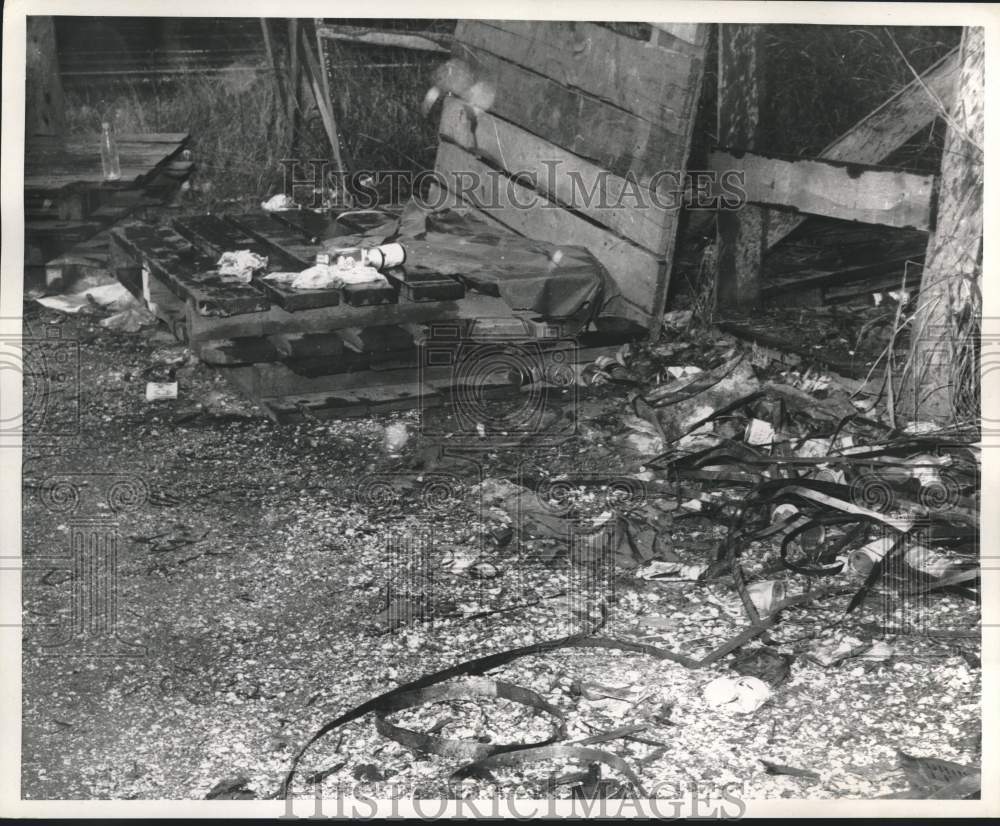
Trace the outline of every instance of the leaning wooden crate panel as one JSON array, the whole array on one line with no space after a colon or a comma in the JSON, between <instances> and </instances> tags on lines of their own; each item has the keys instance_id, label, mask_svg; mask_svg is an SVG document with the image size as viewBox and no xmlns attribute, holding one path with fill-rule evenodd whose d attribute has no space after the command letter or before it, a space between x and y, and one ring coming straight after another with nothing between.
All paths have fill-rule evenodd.
<instances>
[{"instance_id":1,"label":"leaning wooden crate panel","mask_svg":"<svg viewBox=\"0 0 1000 826\"><path fill-rule=\"evenodd\" d=\"M552 243L584 246L603 263L619 293L604 308L603 315L625 318L654 332L665 305L679 212L670 194L686 168L697 101L702 81L708 32L707 24L651 24L631 27L630 35L597 23L516 21L462 21L456 29L453 59L472 66L473 78L486 78L493 94L468 104L456 95L444 99L436 169L450 194L491 222L522 235Z\"/></svg>"}]
</instances>

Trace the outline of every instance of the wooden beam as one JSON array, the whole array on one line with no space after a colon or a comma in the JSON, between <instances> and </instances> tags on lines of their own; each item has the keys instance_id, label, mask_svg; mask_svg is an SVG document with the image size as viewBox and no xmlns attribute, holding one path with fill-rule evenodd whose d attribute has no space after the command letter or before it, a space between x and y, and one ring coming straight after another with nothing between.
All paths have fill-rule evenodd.
<instances>
[{"instance_id":1,"label":"wooden beam","mask_svg":"<svg viewBox=\"0 0 1000 826\"><path fill-rule=\"evenodd\" d=\"M325 91L323 76L323 69L313 51L304 28L300 28L301 40L301 52L305 60L304 64L312 92L321 116L331 147L332 155L337 169L342 195L346 190L342 183L346 180L347 171L344 165L341 153L339 136L331 101Z\"/></svg>"},{"instance_id":2,"label":"wooden beam","mask_svg":"<svg viewBox=\"0 0 1000 826\"><path fill-rule=\"evenodd\" d=\"M703 59L710 24L682 23L651 23L651 44L672 49Z\"/></svg>"},{"instance_id":3,"label":"wooden beam","mask_svg":"<svg viewBox=\"0 0 1000 826\"><path fill-rule=\"evenodd\" d=\"M290 158L295 156L295 140L298 114L300 110L299 98L300 86L300 75L298 22L297 18L289 18L288 25L289 70L288 82L287 111L287 137L286 144Z\"/></svg>"},{"instance_id":4,"label":"wooden beam","mask_svg":"<svg viewBox=\"0 0 1000 826\"><path fill-rule=\"evenodd\" d=\"M62 138L66 133L64 96L59 69L53 18L46 16L29 15L27 19L26 66L26 112L25 127L27 136L43 134Z\"/></svg>"},{"instance_id":5,"label":"wooden beam","mask_svg":"<svg viewBox=\"0 0 1000 826\"><path fill-rule=\"evenodd\" d=\"M715 172L741 175L746 202L759 205L788 208L803 213L871 224L927 230L930 225L935 177L855 164L845 164L813 159L785 160L765 157L747 152L738 156L720 151L711 153L709 165Z\"/></svg>"},{"instance_id":6,"label":"wooden beam","mask_svg":"<svg viewBox=\"0 0 1000 826\"><path fill-rule=\"evenodd\" d=\"M763 30L761 26L721 25L719 31L718 114L718 137L721 144L742 149L755 148L758 140L761 102L763 98ZM737 210L717 212L717 301L721 308L746 308L758 303L767 223L767 211L759 207L746 205Z\"/></svg>"},{"instance_id":7,"label":"wooden beam","mask_svg":"<svg viewBox=\"0 0 1000 826\"><path fill-rule=\"evenodd\" d=\"M912 324L910 369L902 388L902 410L908 419L946 423L957 420L975 424L980 420L978 339L980 326L982 281L985 63L985 40L983 27L969 27L963 33L959 73L944 146L936 224L929 240L917 310Z\"/></svg>"},{"instance_id":8,"label":"wooden beam","mask_svg":"<svg viewBox=\"0 0 1000 826\"><path fill-rule=\"evenodd\" d=\"M438 33L420 33L402 32L345 25L324 23L317 25L317 32L320 37L333 40L412 50L448 54L453 40L452 36Z\"/></svg>"},{"instance_id":9,"label":"wooden beam","mask_svg":"<svg viewBox=\"0 0 1000 826\"><path fill-rule=\"evenodd\" d=\"M950 106L958 73L958 49L951 52L861 120L819 152L821 159L847 161L865 164L879 164L909 139L943 113L939 108L935 98L943 103L945 110ZM806 220L802 215L772 214L768 230L768 246L775 245Z\"/></svg>"}]
</instances>

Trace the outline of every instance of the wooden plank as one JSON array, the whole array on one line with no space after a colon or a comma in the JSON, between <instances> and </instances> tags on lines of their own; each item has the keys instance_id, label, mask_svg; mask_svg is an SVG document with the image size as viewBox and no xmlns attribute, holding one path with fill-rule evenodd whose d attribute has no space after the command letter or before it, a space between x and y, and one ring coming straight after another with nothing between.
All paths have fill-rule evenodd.
<instances>
[{"instance_id":1,"label":"wooden plank","mask_svg":"<svg viewBox=\"0 0 1000 826\"><path fill-rule=\"evenodd\" d=\"M49 242L57 241L68 246L81 242L94 236L105 226L101 223L96 221L71 220L67 221L57 220L55 221L30 221L25 223L25 233L30 237Z\"/></svg>"},{"instance_id":2,"label":"wooden plank","mask_svg":"<svg viewBox=\"0 0 1000 826\"><path fill-rule=\"evenodd\" d=\"M120 150L126 148L138 155L147 155L151 157L158 157L170 152L171 154L189 140L189 133L116 133L115 138ZM36 151L42 153L63 151L72 154L92 153L95 148L95 143L100 137L99 133L90 133L85 135L77 134L70 135L57 143L39 142L37 149L32 148L32 154Z\"/></svg>"},{"instance_id":3,"label":"wooden plank","mask_svg":"<svg viewBox=\"0 0 1000 826\"><path fill-rule=\"evenodd\" d=\"M425 371L418 372L412 367L383 371L376 376L370 370L362 369L340 372L331 372L307 376L297 373L288 365L278 362L271 362L231 368L226 373L235 378L241 387L255 398L273 397L327 393L340 390L364 390L376 385L411 384L424 376ZM451 368L433 368L433 375L444 378L451 375Z\"/></svg>"},{"instance_id":4,"label":"wooden plank","mask_svg":"<svg viewBox=\"0 0 1000 826\"><path fill-rule=\"evenodd\" d=\"M259 399L258 401L278 423L293 423L308 419L321 419L363 417L416 408L427 409L440 406L442 402L441 395L431 387L411 382L397 386L375 387L355 391L347 390L318 394Z\"/></svg>"},{"instance_id":5,"label":"wooden plank","mask_svg":"<svg viewBox=\"0 0 1000 826\"><path fill-rule=\"evenodd\" d=\"M553 80L498 58L486 51L464 47L463 51L496 86L496 95L491 112L536 134L555 145L594 162L621 177L630 175L645 186L656 173L675 168L678 158L683 157L686 148L683 135L633 115L585 93L568 88ZM678 121L678 130L685 125Z\"/></svg>"},{"instance_id":6,"label":"wooden plank","mask_svg":"<svg viewBox=\"0 0 1000 826\"><path fill-rule=\"evenodd\" d=\"M958 53L955 49L896 94L819 152L820 159L848 161L865 164L876 164L882 162L894 151L941 114L935 98L947 109L951 104L955 82L958 75ZM771 214L768 232L768 246L773 246L802 223L806 217L792 214Z\"/></svg>"},{"instance_id":7,"label":"wooden plank","mask_svg":"<svg viewBox=\"0 0 1000 826\"><path fill-rule=\"evenodd\" d=\"M514 315L508 305L499 299L468 292L465 298L454 302L426 302L385 305L355 308L345 304L334 307L327 307L290 312L274 305L265 311L225 318L210 318L200 314L192 307L188 307L187 316L189 339L195 341L288 333L327 332L349 327L389 324L422 323L449 319L506 316Z\"/></svg>"},{"instance_id":8,"label":"wooden plank","mask_svg":"<svg viewBox=\"0 0 1000 826\"><path fill-rule=\"evenodd\" d=\"M758 139L763 77L763 28L758 26L723 25L719 29L719 59L717 108L719 141L724 145L745 149L755 147ZM767 224L767 211L755 206L744 206L737 210L720 210L717 214L717 267L716 294L718 306L728 308L746 308L758 303Z\"/></svg>"},{"instance_id":9,"label":"wooden plank","mask_svg":"<svg viewBox=\"0 0 1000 826\"><path fill-rule=\"evenodd\" d=\"M26 64L25 133L28 137L39 134L51 135L61 138L66 132L64 98L59 68L53 19L48 16L29 15L26 19Z\"/></svg>"},{"instance_id":10,"label":"wooden plank","mask_svg":"<svg viewBox=\"0 0 1000 826\"><path fill-rule=\"evenodd\" d=\"M258 237L237 223L228 221L217 215L207 214L174 219L174 229L193 243L205 250L212 256L220 256L226 251L248 250L254 253L268 258L268 272L297 272L311 265L311 261L300 259L267 240Z\"/></svg>"},{"instance_id":11,"label":"wooden plank","mask_svg":"<svg viewBox=\"0 0 1000 826\"><path fill-rule=\"evenodd\" d=\"M119 181L109 182L103 178L99 149L100 135L68 138L64 141L42 138L33 139L26 149L24 183L26 191L37 192L56 191L66 186L78 184L109 190L123 189L149 179L159 169L166 165L182 147L182 143L170 143L118 141L122 177Z\"/></svg>"},{"instance_id":12,"label":"wooden plank","mask_svg":"<svg viewBox=\"0 0 1000 826\"><path fill-rule=\"evenodd\" d=\"M123 142L161 143L168 144L184 144L189 138L191 133L185 132L164 132L162 133L121 133L118 137L118 141Z\"/></svg>"},{"instance_id":13,"label":"wooden plank","mask_svg":"<svg viewBox=\"0 0 1000 826\"><path fill-rule=\"evenodd\" d=\"M339 182L345 181L348 172L342 158L339 134L333 109L325 66L320 67L320 60L314 52L307 35L307 26L300 29L300 50L304 59L303 66L318 109L320 113L331 149ZM322 42L318 36L314 39L321 50ZM341 185L341 194L344 194L344 189Z\"/></svg>"},{"instance_id":14,"label":"wooden plank","mask_svg":"<svg viewBox=\"0 0 1000 826\"><path fill-rule=\"evenodd\" d=\"M440 171L458 171L470 174L475 185L466 191L466 201L478 207L485 204L483 212L522 235L559 244L584 246L597 258L615 281L625 299L647 315L653 311L663 261L651 253L618 237L612 233L546 201L542 196L491 170L463 149L443 141L439 146L436 167Z\"/></svg>"},{"instance_id":15,"label":"wooden plank","mask_svg":"<svg viewBox=\"0 0 1000 826\"><path fill-rule=\"evenodd\" d=\"M479 399L519 395L520 377L497 375L483 376L474 387L457 383L453 366L424 366L417 372L412 368L304 374L295 372L291 365L267 364L248 368L239 368L225 371L243 390L269 409L281 420L294 420L306 417L339 417L383 412L388 404L403 409L419 406L423 408L440 406L448 396L461 396L467 404L472 394ZM598 355L612 354L616 348L600 347L569 348L568 355L573 364L591 363ZM261 396L261 391L269 388L276 391L273 396Z\"/></svg>"},{"instance_id":16,"label":"wooden plank","mask_svg":"<svg viewBox=\"0 0 1000 826\"><path fill-rule=\"evenodd\" d=\"M404 267L387 270L385 274L398 288L400 299L410 301L451 301L463 298L466 292L465 287L461 282L449 276L439 275L432 273L409 271Z\"/></svg>"},{"instance_id":17,"label":"wooden plank","mask_svg":"<svg viewBox=\"0 0 1000 826\"><path fill-rule=\"evenodd\" d=\"M688 107L688 98L699 91L691 89L690 78L695 68L691 56L634 40L592 23L565 21L491 21L459 21L456 30L456 39L459 43L483 50L536 72L567 86L582 91L674 132L682 131L684 112Z\"/></svg>"},{"instance_id":18,"label":"wooden plank","mask_svg":"<svg viewBox=\"0 0 1000 826\"><path fill-rule=\"evenodd\" d=\"M236 283L224 280L217 273L213 259L193 247L175 232L166 227L134 223L114 228L111 233L112 245L116 244L137 263L145 267L179 298L188 304L188 327L191 317L223 317L244 314L256 315L268 309L271 302L252 284ZM227 338L236 336L219 335L215 338Z\"/></svg>"},{"instance_id":19,"label":"wooden plank","mask_svg":"<svg viewBox=\"0 0 1000 826\"><path fill-rule=\"evenodd\" d=\"M319 245L309 243L303 237L303 233L290 227L287 223L279 220L265 212L239 214L234 216L226 215L224 219L252 237L278 247L292 258L308 264L314 261L316 253L323 249Z\"/></svg>"},{"instance_id":20,"label":"wooden plank","mask_svg":"<svg viewBox=\"0 0 1000 826\"><path fill-rule=\"evenodd\" d=\"M398 325L383 325L361 328L344 328L338 332L346 345L357 353L376 353L412 349L415 345L411 334Z\"/></svg>"},{"instance_id":21,"label":"wooden plank","mask_svg":"<svg viewBox=\"0 0 1000 826\"><path fill-rule=\"evenodd\" d=\"M664 32L677 39L684 41L693 45L703 44L705 35L704 29L706 28L704 24L690 23L650 22L650 26L654 29Z\"/></svg>"},{"instance_id":22,"label":"wooden plank","mask_svg":"<svg viewBox=\"0 0 1000 826\"><path fill-rule=\"evenodd\" d=\"M205 363L216 366L225 366L246 365L258 362L273 362L279 357L278 351L267 337L250 337L225 340L206 341L198 343L193 347L199 359Z\"/></svg>"},{"instance_id":23,"label":"wooden plank","mask_svg":"<svg viewBox=\"0 0 1000 826\"><path fill-rule=\"evenodd\" d=\"M278 221L285 224L294 231L299 232L306 241L311 244L316 244L325 239L333 238L347 234L347 231L336 222L326 213L318 213L311 210L289 210L272 213L273 217Z\"/></svg>"},{"instance_id":24,"label":"wooden plank","mask_svg":"<svg viewBox=\"0 0 1000 826\"><path fill-rule=\"evenodd\" d=\"M332 359L340 358L344 350L342 338L335 333L289 333L272 335L269 339L282 358L287 359L325 358Z\"/></svg>"},{"instance_id":25,"label":"wooden plank","mask_svg":"<svg viewBox=\"0 0 1000 826\"><path fill-rule=\"evenodd\" d=\"M724 152L712 152L709 166L716 171L729 171L742 175L746 201L755 204L790 208L800 212L844 220L926 231L930 225L935 177L854 164L807 159L787 161L746 152L738 156Z\"/></svg>"},{"instance_id":26,"label":"wooden plank","mask_svg":"<svg viewBox=\"0 0 1000 826\"><path fill-rule=\"evenodd\" d=\"M444 102L440 130L443 137L499 166L532 176L538 190L552 200L567 205L619 235L640 245L653 252L662 254L676 218L677 209L668 209L670 194L666 191L667 181L655 201L649 191L625 180L584 159L580 158L513 124L486 113L472 119L467 108L455 98L449 97Z\"/></svg>"},{"instance_id":27,"label":"wooden plank","mask_svg":"<svg viewBox=\"0 0 1000 826\"><path fill-rule=\"evenodd\" d=\"M325 23L316 27L320 37L338 41L447 54L451 46L452 36L429 32L424 34L373 29L364 27Z\"/></svg>"},{"instance_id":28,"label":"wooden plank","mask_svg":"<svg viewBox=\"0 0 1000 826\"><path fill-rule=\"evenodd\" d=\"M109 232L104 230L74 246L54 259L46 262L46 286L50 289L61 289L91 270L107 270L109 260Z\"/></svg>"},{"instance_id":29,"label":"wooden plank","mask_svg":"<svg viewBox=\"0 0 1000 826\"><path fill-rule=\"evenodd\" d=\"M348 348L335 358L328 356L316 356L299 359L285 359L283 363L297 375L312 379L320 377L365 371L376 373L407 368L414 374L418 366L418 351L412 347L404 351L388 351L376 353L358 353ZM378 375L372 375L368 384L377 384L380 380Z\"/></svg>"},{"instance_id":30,"label":"wooden plank","mask_svg":"<svg viewBox=\"0 0 1000 826\"><path fill-rule=\"evenodd\" d=\"M901 275L906 269L908 264L920 263L914 259L919 258L919 252L915 255L907 255L873 263L835 269L817 270L810 269L798 272L788 278L777 282L769 280L768 284L761 292L761 299L772 300L797 292L845 285L861 281L867 281L873 277L892 274L898 286L901 281Z\"/></svg>"}]
</instances>

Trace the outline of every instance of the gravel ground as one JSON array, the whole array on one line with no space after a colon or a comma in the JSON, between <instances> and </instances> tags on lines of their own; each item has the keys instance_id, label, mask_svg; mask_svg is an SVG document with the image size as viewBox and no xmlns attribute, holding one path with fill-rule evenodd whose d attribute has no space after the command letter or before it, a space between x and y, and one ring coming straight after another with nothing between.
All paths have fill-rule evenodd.
<instances>
[{"instance_id":1,"label":"gravel ground","mask_svg":"<svg viewBox=\"0 0 1000 826\"><path fill-rule=\"evenodd\" d=\"M194 363L177 368L182 396L175 402L146 403L142 370L183 354L162 332L127 336L105 332L92 321L32 311L30 335L80 342L79 419L75 434L74 388L49 388L45 432L26 435L24 519L23 797L31 799L201 799L221 781L241 776L258 798L274 794L297 748L324 722L386 690L464 660L575 632L580 626L566 597L579 575L553 543L498 546L487 538L503 517L468 497L478 479L513 475L525 458L551 471L613 470L623 459L600 439L624 404L608 390L580 404L581 437L557 448L485 453L473 464L445 459L434 441L415 435L399 458L381 449L385 424L395 420L419 427L416 414L279 427L232 393L219 372ZM870 798L907 790L895 751L967 763L980 762L978 640L914 634L888 638L892 657L881 662L855 658L826 669L802 656L823 639L871 639L886 603L876 598L839 624L849 593L789 611L772 633L772 646L796 656L790 676L755 713L741 715L707 705L701 689L717 676L733 674L727 658L701 671L635 653L569 649L518 659L489 675L535 691L565 714L569 741L639 722L642 742L617 739L596 746L626 759L647 786L668 797L694 784L715 798L723 788L745 798ZM721 584L649 582L618 574L607 634L699 656L741 631L746 620L728 607L734 593ZM319 741L303 759L302 775L325 770L324 790L365 781L372 796L438 797L451 772L467 761L415 754L378 733L370 714ZM92 516L117 536L117 657L102 647L82 654L72 644L42 647L72 610L72 578L51 559L66 551L79 519ZM533 742L547 737L553 720L517 703L478 700L419 706L394 716L395 723L449 738L498 743ZM109 479L138 479L147 491L133 509L112 518L93 503L68 516L45 503L46 479L67 474L89 479L88 494ZM531 797L554 777L586 767L549 760L494 772L496 781ZM668 530L673 550L687 562L702 562L722 530L704 520L683 520ZM976 630L979 608L956 597L934 596L921 614L937 629ZM767 774L761 759L818 773L810 778ZM420 618L386 632L403 603L386 593L412 597L406 607ZM751 576L775 553L745 551ZM489 794L486 779L463 783L462 795ZM581 509L600 514L603 503L581 494ZM804 578L788 576L789 592L804 590ZM313 795L300 779L295 794ZM650 703L668 712L650 718ZM826 584L852 582L841 574Z\"/></svg>"}]
</instances>

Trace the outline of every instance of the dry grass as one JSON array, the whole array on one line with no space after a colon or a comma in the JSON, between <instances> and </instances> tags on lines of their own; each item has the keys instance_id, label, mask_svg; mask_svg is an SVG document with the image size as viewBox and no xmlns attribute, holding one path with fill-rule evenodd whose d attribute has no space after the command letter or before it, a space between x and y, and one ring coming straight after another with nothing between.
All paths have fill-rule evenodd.
<instances>
[{"instance_id":1,"label":"dry grass","mask_svg":"<svg viewBox=\"0 0 1000 826\"><path fill-rule=\"evenodd\" d=\"M77 132L99 132L101 120L110 120L117 132L163 132L186 131L192 135L191 147L197 164L196 183L202 187L209 201L257 200L280 187L284 118L279 112L276 91L270 75L249 70L220 75L188 74L182 82L169 81L143 85L130 84L111 89L67 92L67 118L69 130Z\"/></svg>"},{"instance_id":2,"label":"dry grass","mask_svg":"<svg viewBox=\"0 0 1000 826\"><path fill-rule=\"evenodd\" d=\"M234 202L254 203L283 189L281 159L289 156L287 118L271 74L257 66L244 66L223 74L190 74L181 81L167 80L144 84L130 83L86 89L68 89L66 105L68 126L73 133L98 133L102 120L110 120L118 132L190 131L197 167L196 182L207 206ZM330 43L331 85L343 155L350 171L419 171L433 166L436 143L436 122L420 118L419 105L441 56L415 57L399 49L387 54ZM292 157L307 159L330 158L332 153L321 119L310 96L301 101Z\"/></svg>"}]
</instances>

